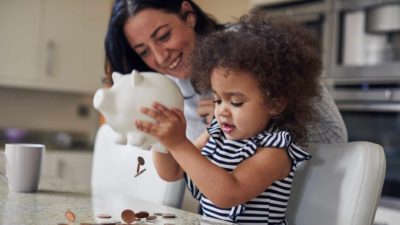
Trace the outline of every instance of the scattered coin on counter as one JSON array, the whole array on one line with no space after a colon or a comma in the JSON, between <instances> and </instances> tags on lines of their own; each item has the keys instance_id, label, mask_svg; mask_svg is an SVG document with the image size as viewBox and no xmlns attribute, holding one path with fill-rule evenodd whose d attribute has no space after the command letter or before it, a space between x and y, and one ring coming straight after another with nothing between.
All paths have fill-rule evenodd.
<instances>
[{"instance_id":1,"label":"scattered coin on counter","mask_svg":"<svg viewBox=\"0 0 400 225\"><path fill-rule=\"evenodd\" d=\"M163 216L161 217L166 218L175 218L177 217L173 214L167 213L168 214L163 214Z\"/></svg>"},{"instance_id":2,"label":"scattered coin on counter","mask_svg":"<svg viewBox=\"0 0 400 225\"><path fill-rule=\"evenodd\" d=\"M157 216L155 215L150 215L146 217L146 220L153 220L157 219Z\"/></svg>"},{"instance_id":3,"label":"scattered coin on counter","mask_svg":"<svg viewBox=\"0 0 400 225\"><path fill-rule=\"evenodd\" d=\"M134 212L133 211L129 209L125 209L121 214L121 217L123 221L129 224L136 220L136 216Z\"/></svg>"},{"instance_id":4,"label":"scattered coin on counter","mask_svg":"<svg viewBox=\"0 0 400 225\"><path fill-rule=\"evenodd\" d=\"M97 218L108 219L112 217L111 215L103 213L99 214L97 214Z\"/></svg>"},{"instance_id":5,"label":"scattered coin on counter","mask_svg":"<svg viewBox=\"0 0 400 225\"><path fill-rule=\"evenodd\" d=\"M164 213L157 212L153 214L156 216L162 216L163 214Z\"/></svg>"},{"instance_id":6,"label":"scattered coin on counter","mask_svg":"<svg viewBox=\"0 0 400 225\"><path fill-rule=\"evenodd\" d=\"M75 214L71 211L69 210L67 210L64 215L65 215L66 219L70 222L74 222L76 218Z\"/></svg>"},{"instance_id":7,"label":"scattered coin on counter","mask_svg":"<svg viewBox=\"0 0 400 225\"><path fill-rule=\"evenodd\" d=\"M136 218L143 219L141 218L145 218L149 216L149 213L145 211L141 211L135 214Z\"/></svg>"}]
</instances>

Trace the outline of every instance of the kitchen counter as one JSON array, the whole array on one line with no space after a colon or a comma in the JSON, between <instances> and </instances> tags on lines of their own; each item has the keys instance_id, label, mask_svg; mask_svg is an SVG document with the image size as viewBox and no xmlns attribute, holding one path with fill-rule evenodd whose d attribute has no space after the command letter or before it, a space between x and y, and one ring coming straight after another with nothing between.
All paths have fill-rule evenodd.
<instances>
[{"instance_id":1,"label":"kitchen counter","mask_svg":"<svg viewBox=\"0 0 400 225\"><path fill-rule=\"evenodd\" d=\"M121 212L126 209L130 209L135 212L146 211L151 214L156 213L163 213L174 214L177 218L166 219L159 216L151 222L142 221L138 221L133 224L157 224L162 225L166 224L185 225L199 224L206 225L215 225L232 224L226 222L204 217L197 214L170 207L138 200L131 197L120 196L116 193L111 195L102 193L91 193L87 186L71 185L66 184L59 180L41 179L38 192L34 193L18 193L8 191L8 187L4 182L0 182L0 224L11 225L52 225L68 223L64 215L67 210L72 211L76 216L76 221L68 224L92 223L113 222L121 221ZM96 216L100 214L108 214L113 217L110 219L100 219Z\"/></svg>"}]
</instances>

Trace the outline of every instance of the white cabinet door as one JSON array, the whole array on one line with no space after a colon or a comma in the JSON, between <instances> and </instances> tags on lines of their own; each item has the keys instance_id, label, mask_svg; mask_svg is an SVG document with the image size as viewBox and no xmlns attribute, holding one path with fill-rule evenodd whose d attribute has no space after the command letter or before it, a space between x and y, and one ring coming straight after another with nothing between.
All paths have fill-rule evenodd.
<instances>
[{"instance_id":1,"label":"white cabinet door","mask_svg":"<svg viewBox=\"0 0 400 225\"><path fill-rule=\"evenodd\" d=\"M38 76L39 54L38 47L39 49L40 35L42 31L41 22L41 4L40 0L1 0L0 3L0 85L18 86L23 85L23 82L28 82L33 80Z\"/></svg>"},{"instance_id":2,"label":"white cabinet door","mask_svg":"<svg viewBox=\"0 0 400 225\"><path fill-rule=\"evenodd\" d=\"M101 87L101 79L104 73L104 39L112 4L112 0L46 0L44 6L44 41L42 49L47 49L44 56L47 80L50 86L59 89L69 91L84 91L92 94L97 88Z\"/></svg>"},{"instance_id":3,"label":"white cabinet door","mask_svg":"<svg viewBox=\"0 0 400 225\"><path fill-rule=\"evenodd\" d=\"M113 0L0 0L0 86L20 87L83 93L92 93L101 86L101 79L103 75L104 54L104 39Z\"/></svg>"},{"instance_id":4,"label":"white cabinet door","mask_svg":"<svg viewBox=\"0 0 400 225\"><path fill-rule=\"evenodd\" d=\"M52 178L65 181L68 184L77 184L81 186L85 186L90 187L91 176L92 164L93 153L88 151L81 151L83 152L75 151L70 152L66 151L47 151L44 159L44 163L42 169L42 176L48 178Z\"/></svg>"}]
</instances>

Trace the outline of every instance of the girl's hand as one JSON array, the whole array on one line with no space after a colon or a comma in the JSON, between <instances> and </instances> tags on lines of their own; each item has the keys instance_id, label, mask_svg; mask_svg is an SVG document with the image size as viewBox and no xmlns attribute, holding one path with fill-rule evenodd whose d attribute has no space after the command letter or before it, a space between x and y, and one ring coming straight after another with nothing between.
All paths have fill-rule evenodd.
<instances>
[{"instance_id":1,"label":"girl's hand","mask_svg":"<svg viewBox=\"0 0 400 225\"><path fill-rule=\"evenodd\" d=\"M167 149L171 149L181 143L186 139L185 130L186 132L186 123L183 112L177 108L170 109L165 106L157 102L153 104L152 108L143 107L141 110L142 113L149 116L157 122L139 121L135 121L137 129L141 131L149 134L153 136L158 139L160 143L166 147Z\"/></svg>"},{"instance_id":2,"label":"girl's hand","mask_svg":"<svg viewBox=\"0 0 400 225\"><path fill-rule=\"evenodd\" d=\"M210 124L214 114L214 103L212 98L204 98L199 100L197 110L197 114L201 117L204 124Z\"/></svg>"}]
</instances>

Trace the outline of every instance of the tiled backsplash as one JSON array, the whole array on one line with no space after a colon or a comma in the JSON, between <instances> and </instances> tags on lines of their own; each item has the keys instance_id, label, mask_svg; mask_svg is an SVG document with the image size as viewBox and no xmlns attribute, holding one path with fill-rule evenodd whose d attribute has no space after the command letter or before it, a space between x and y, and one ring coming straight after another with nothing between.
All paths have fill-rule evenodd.
<instances>
[{"instance_id":1,"label":"tiled backsplash","mask_svg":"<svg viewBox=\"0 0 400 225\"><path fill-rule=\"evenodd\" d=\"M65 132L65 133L80 134L93 141L98 124L98 114L92 106L92 96L66 93L7 88L0 87L0 129L15 128L29 131L42 132L47 134Z\"/></svg>"}]
</instances>

